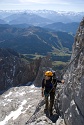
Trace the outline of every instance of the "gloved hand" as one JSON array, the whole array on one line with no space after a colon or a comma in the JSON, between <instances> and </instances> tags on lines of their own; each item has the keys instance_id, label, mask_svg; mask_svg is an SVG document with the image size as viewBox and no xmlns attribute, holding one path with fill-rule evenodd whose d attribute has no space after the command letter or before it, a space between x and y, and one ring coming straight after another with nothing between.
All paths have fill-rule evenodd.
<instances>
[{"instance_id":1,"label":"gloved hand","mask_svg":"<svg viewBox=\"0 0 84 125\"><path fill-rule=\"evenodd\" d=\"M64 84L64 80L61 80L62 84Z\"/></svg>"}]
</instances>

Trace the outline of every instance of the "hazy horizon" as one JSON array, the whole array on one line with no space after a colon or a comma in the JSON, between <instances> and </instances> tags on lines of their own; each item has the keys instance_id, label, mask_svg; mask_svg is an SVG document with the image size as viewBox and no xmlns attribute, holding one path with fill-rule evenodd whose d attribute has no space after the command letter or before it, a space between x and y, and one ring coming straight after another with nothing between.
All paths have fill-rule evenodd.
<instances>
[{"instance_id":1,"label":"hazy horizon","mask_svg":"<svg viewBox=\"0 0 84 125\"><path fill-rule=\"evenodd\" d=\"M9 0L0 0L0 10L48 10L61 11L65 11L70 12L68 11L79 12L84 12L84 0L79 0L81 1L77 0L76 1L70 0L45 0L47 1L43 0L11 0L13 1Z\"/></svg>"}]
</instances>

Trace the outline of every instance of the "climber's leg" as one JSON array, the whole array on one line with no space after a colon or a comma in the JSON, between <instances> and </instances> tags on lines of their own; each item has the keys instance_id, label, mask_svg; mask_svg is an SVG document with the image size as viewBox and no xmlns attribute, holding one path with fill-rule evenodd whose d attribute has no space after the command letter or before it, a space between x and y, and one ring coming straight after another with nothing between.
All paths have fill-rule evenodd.
<instances>
[{"instance_id":1,"label":"climber's leg","mask_svg":"<svg viewBox=\"0 0 84 125\"><path fill-rule=\"evenodd\" d=\"M48 96L45 96L45 110L48 110Z\"/></svg>"},{"instance_id":2,"label":"climber's leg","mask_svg":"<svg viewBox=\"0 0 84 125\"><path fill-rule=\"evenodd\" d=\"M55 96L55 92L51 92L50 95L50 116L54 113L52 113L54 101Z\"/></svg>"}]
</instances>

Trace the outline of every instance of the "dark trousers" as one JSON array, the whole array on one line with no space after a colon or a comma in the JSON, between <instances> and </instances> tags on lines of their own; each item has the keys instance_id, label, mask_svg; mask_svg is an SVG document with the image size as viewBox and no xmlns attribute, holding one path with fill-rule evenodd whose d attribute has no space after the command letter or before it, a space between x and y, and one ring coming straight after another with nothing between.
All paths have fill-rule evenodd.
<instances>
[{"instance_id":1,"label":"dark trousers","mask_svg":"<svg viewBox=\"0 0 84 125\"><path fill-rule=\"evenodd\" d=\"M51 93L47 96L46 94L45 97L45 109L48 109L49 108L50 114L52 114L52 110L54 102L55 94L55 92L49 92ZM49 106L49 102L48 98L50 95L50 106Z\"/></svg>"}]
</instances>

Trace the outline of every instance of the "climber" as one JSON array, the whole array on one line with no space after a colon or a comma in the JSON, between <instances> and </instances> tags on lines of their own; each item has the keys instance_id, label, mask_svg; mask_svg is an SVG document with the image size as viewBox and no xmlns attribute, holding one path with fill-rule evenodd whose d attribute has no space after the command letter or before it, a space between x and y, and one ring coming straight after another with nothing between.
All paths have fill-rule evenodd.
<instances>
[{"instance_id":1,"label":"climber","mask_svg":"<svg viewBox=\"0 0 84 125\"><path fill-rule=\"evenodd\" d=\"M45 107L44 111L48 111L49 108L50 117L51 116L53 115L52 110L54 102L55 92L55 88L56 90L57 83L64 83L64 80L61 81L56 79L55 75L55 71L54 73L51 71L46 71L44 75L45 77L42 81L42 97L45 97ZM49 105L48 98L50 95L50 108Z\"/></svg>"}]
</instances>

